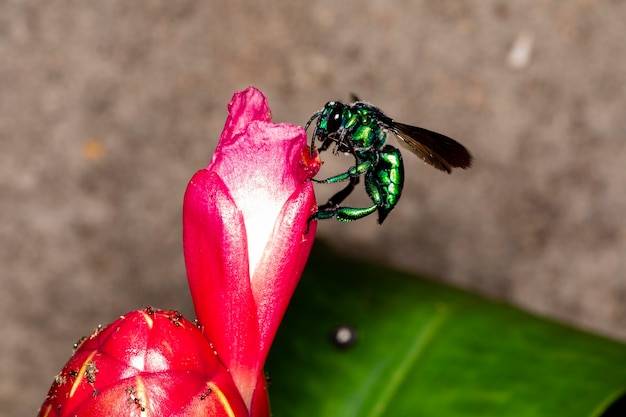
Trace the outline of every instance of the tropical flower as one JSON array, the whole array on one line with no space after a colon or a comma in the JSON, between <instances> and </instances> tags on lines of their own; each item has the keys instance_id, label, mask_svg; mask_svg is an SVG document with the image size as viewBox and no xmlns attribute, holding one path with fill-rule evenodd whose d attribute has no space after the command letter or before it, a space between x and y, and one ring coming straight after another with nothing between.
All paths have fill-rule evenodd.
<instances>
[{"instance_id":1,"label":"tropical flower","mask_svg":"<svg viewBox=\"0 0 626 417\"><path fill-rule=\"evenodd\" d=\"M320 163L316 155L312 157L306 145L306 132L299 126L271 123L271 113L266 100L261 92L251 87L234 95L228 107L229 115L211 163L192 178L185 194L183 216L184 250L188 278L196 313L207 337L212 343L231 375L252 415L267 413L267 398L262 368L274 336L309 255L315 234L317 224L307 221L317 208L311 179L319 171Z\"/></svg>"},{"instance_id":2,"label":"tropical flower","mask_svg":"<svg viewBox=\"0 0 626 417\"><path fill-rule=\"evenodd\" d=\"M229 115L218 146L208 167L198 172L189 183L184 200L184 249L190 288L201 327L188 321L176 312L151 309L130 312L108 326L99 329L79 343L74 354L54 381L39 413L40 417L164 416L264 417L270 414L262 365L309 254L317 225L308 221L316 207L311 179L317 172L321 162L306 146L306 135L302 128L286 124L273 124L265 97L257 89L249 88L243 92L235 94L229 106Z\"/></svg>"},{"instance_id":3,"label":"tropical flower","mask_svg":"<svg viewBox=\"0 0 626 417\"><path fill-rule=\"evenodd\" d=\"M212 416L219 417L248 416L248 411L228 371L218 359L212 346L195 324L183 318L179 312L147 309L128 313L106 327L96 329L93 334L77 344L75 353L55 379L39 413L40 417L166 416Z\"/></svg>"}]
</instances>

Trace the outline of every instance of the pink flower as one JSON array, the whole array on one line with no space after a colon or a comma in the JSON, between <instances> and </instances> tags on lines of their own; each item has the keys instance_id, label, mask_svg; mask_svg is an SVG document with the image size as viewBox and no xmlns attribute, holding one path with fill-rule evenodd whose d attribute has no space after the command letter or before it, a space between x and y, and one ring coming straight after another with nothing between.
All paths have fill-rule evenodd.
<instances>
[{"instance_id":1,"label":"pink flower","mask_svg":"<svg viewBox=\"0 0 626 417\"><path fill-rule=\"evenodd\" d=\"M56 377L39 412L40 417L62 417L168 416L188 417L197 416L231 417L248 415L248 411L228 371L219 360L206 336L193 324L174 311L164 311L149 308L128 313L106 327L97 330L83 341L63 369Z\"/></svg>"},{"instance_id":2,"label":"pink flower","mask_svg":"<svg viewBox=\"0 0 626 417\"><path fill-rule=\"evenodd\" d=\"M184 250L189 283L197 315L206 335L212 342L221 360L229 370L251 414L255 416L269 413L262 369L271 343L309 255L316 230L316 222L308 223L308 218L317 209L311 179L321 166L317 156L312 158L306 145L306 132L299 126L272 123L270 110L263 93L251 87L240 93L235 93L228 107L229 115L216 150L208 167L196 173L189 184L185 195L183 215Z\"/></svg>"},{"instance_id":3,"label":"pink flower","mask_svg":"<svg viewBox=\"0 0 626 417\"><path fill-rule=\"evenodd\" d=\"M91 416L196 416L269 417L269 406L262 367L279 324L308 257L315 233L315 221L309 226L307 221L316 208L311 179L321 165L316 155L312 157L306 145L306 135L302 128L285 124L272 124L266 100L258 90L250 88L235 95L229 106L229 116L211 164L196 174L189 184L184 200L184 246L189 281L197 314L203 326L203 331L174 311L161 311L150 308L129 313L84 340L54 381L39 413L40 417Z\"/></svg>"}]
</instances>

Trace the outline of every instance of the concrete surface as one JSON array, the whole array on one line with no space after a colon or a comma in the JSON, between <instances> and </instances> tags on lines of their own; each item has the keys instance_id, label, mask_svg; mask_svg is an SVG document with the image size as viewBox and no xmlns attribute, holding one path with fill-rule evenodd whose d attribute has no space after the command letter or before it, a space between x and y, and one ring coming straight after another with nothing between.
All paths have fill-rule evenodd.
<instances>
[{"instance_id":1,"label":"concrete surface","mask_svg":"<svg viewBox=\"0 0 626 417\"><path fill-rule=\"evenodd\" d=\"M319 233L343 250L427 274L611 337L626 340L626 131L625 102L626 66L626 1L571 0L458 2L454 0L336 1L302 2L254 1L83 2L6 0L0 3L0 227L2 275L0 314L4 318L0 347L0 416L35 415L53 378L71 354L72 343L100 323L108 323L126 311L149 304L193 315L185 280L181 246L181 202L186 183L195 171L207 164L226 115L225 107L233 92L254 84L268 95L275 120L302 124L329 99L347 99L352 91L374 103L396 119L440 131L464 143L476 157L473 169L446 176L405 153L408 178L402 202L380 228L373 217L356 224L323 223ZM327 172L340 169L341 158L328 155ZM331 191L321 187L320 201ZM356 195L354 204L368 200Z\"/></svg>"}]
</instances>

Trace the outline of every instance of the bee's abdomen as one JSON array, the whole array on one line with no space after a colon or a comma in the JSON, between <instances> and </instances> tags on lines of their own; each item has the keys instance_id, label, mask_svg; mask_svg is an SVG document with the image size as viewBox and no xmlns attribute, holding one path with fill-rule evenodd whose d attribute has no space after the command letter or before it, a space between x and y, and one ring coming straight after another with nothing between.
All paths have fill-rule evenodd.
<instances>
[{"instance_id":1,"label":"bee's abdomen","mask_svg":"<svg viewBox=\"0 0 626 417\"><path fill-rule=\"evenodd\" d=\"M366 183L378 190L373 194L377 197L373 199L378 207L379 216L378 220L381 224L392 209L396 206L401 196L404 179L404 171L402 157L400 151L392 146L386 145L381 150L378 156L378 161L375 167L369 174L371 177ZM372 193L369 194L373 197Z\"/></svg>"}]
</instances>

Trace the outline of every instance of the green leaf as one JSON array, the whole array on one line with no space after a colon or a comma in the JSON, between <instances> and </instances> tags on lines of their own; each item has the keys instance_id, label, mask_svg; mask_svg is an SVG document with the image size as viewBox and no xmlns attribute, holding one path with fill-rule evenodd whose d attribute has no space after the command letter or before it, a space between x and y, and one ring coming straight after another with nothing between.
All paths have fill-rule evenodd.
<instances>
[{"instance_id":1,"label":"green leaf","mask_svg":"<svg viewBox=\"0 0 626 417\"><path fill-rule=\"evenodd\" d=\"M320 416L361 417L396 416L534 416L600 416L607 406L626 391L626 345L582 332L523 312L518 309L405 273L364 262L337 256L317 243L304 275L294 296L270 353L266 368L270 379L270 396L274 417ZM334 328L343 324L351 326L359 333L353 348L340 349L331 341Z\"/></svg>"}]
</instances>

